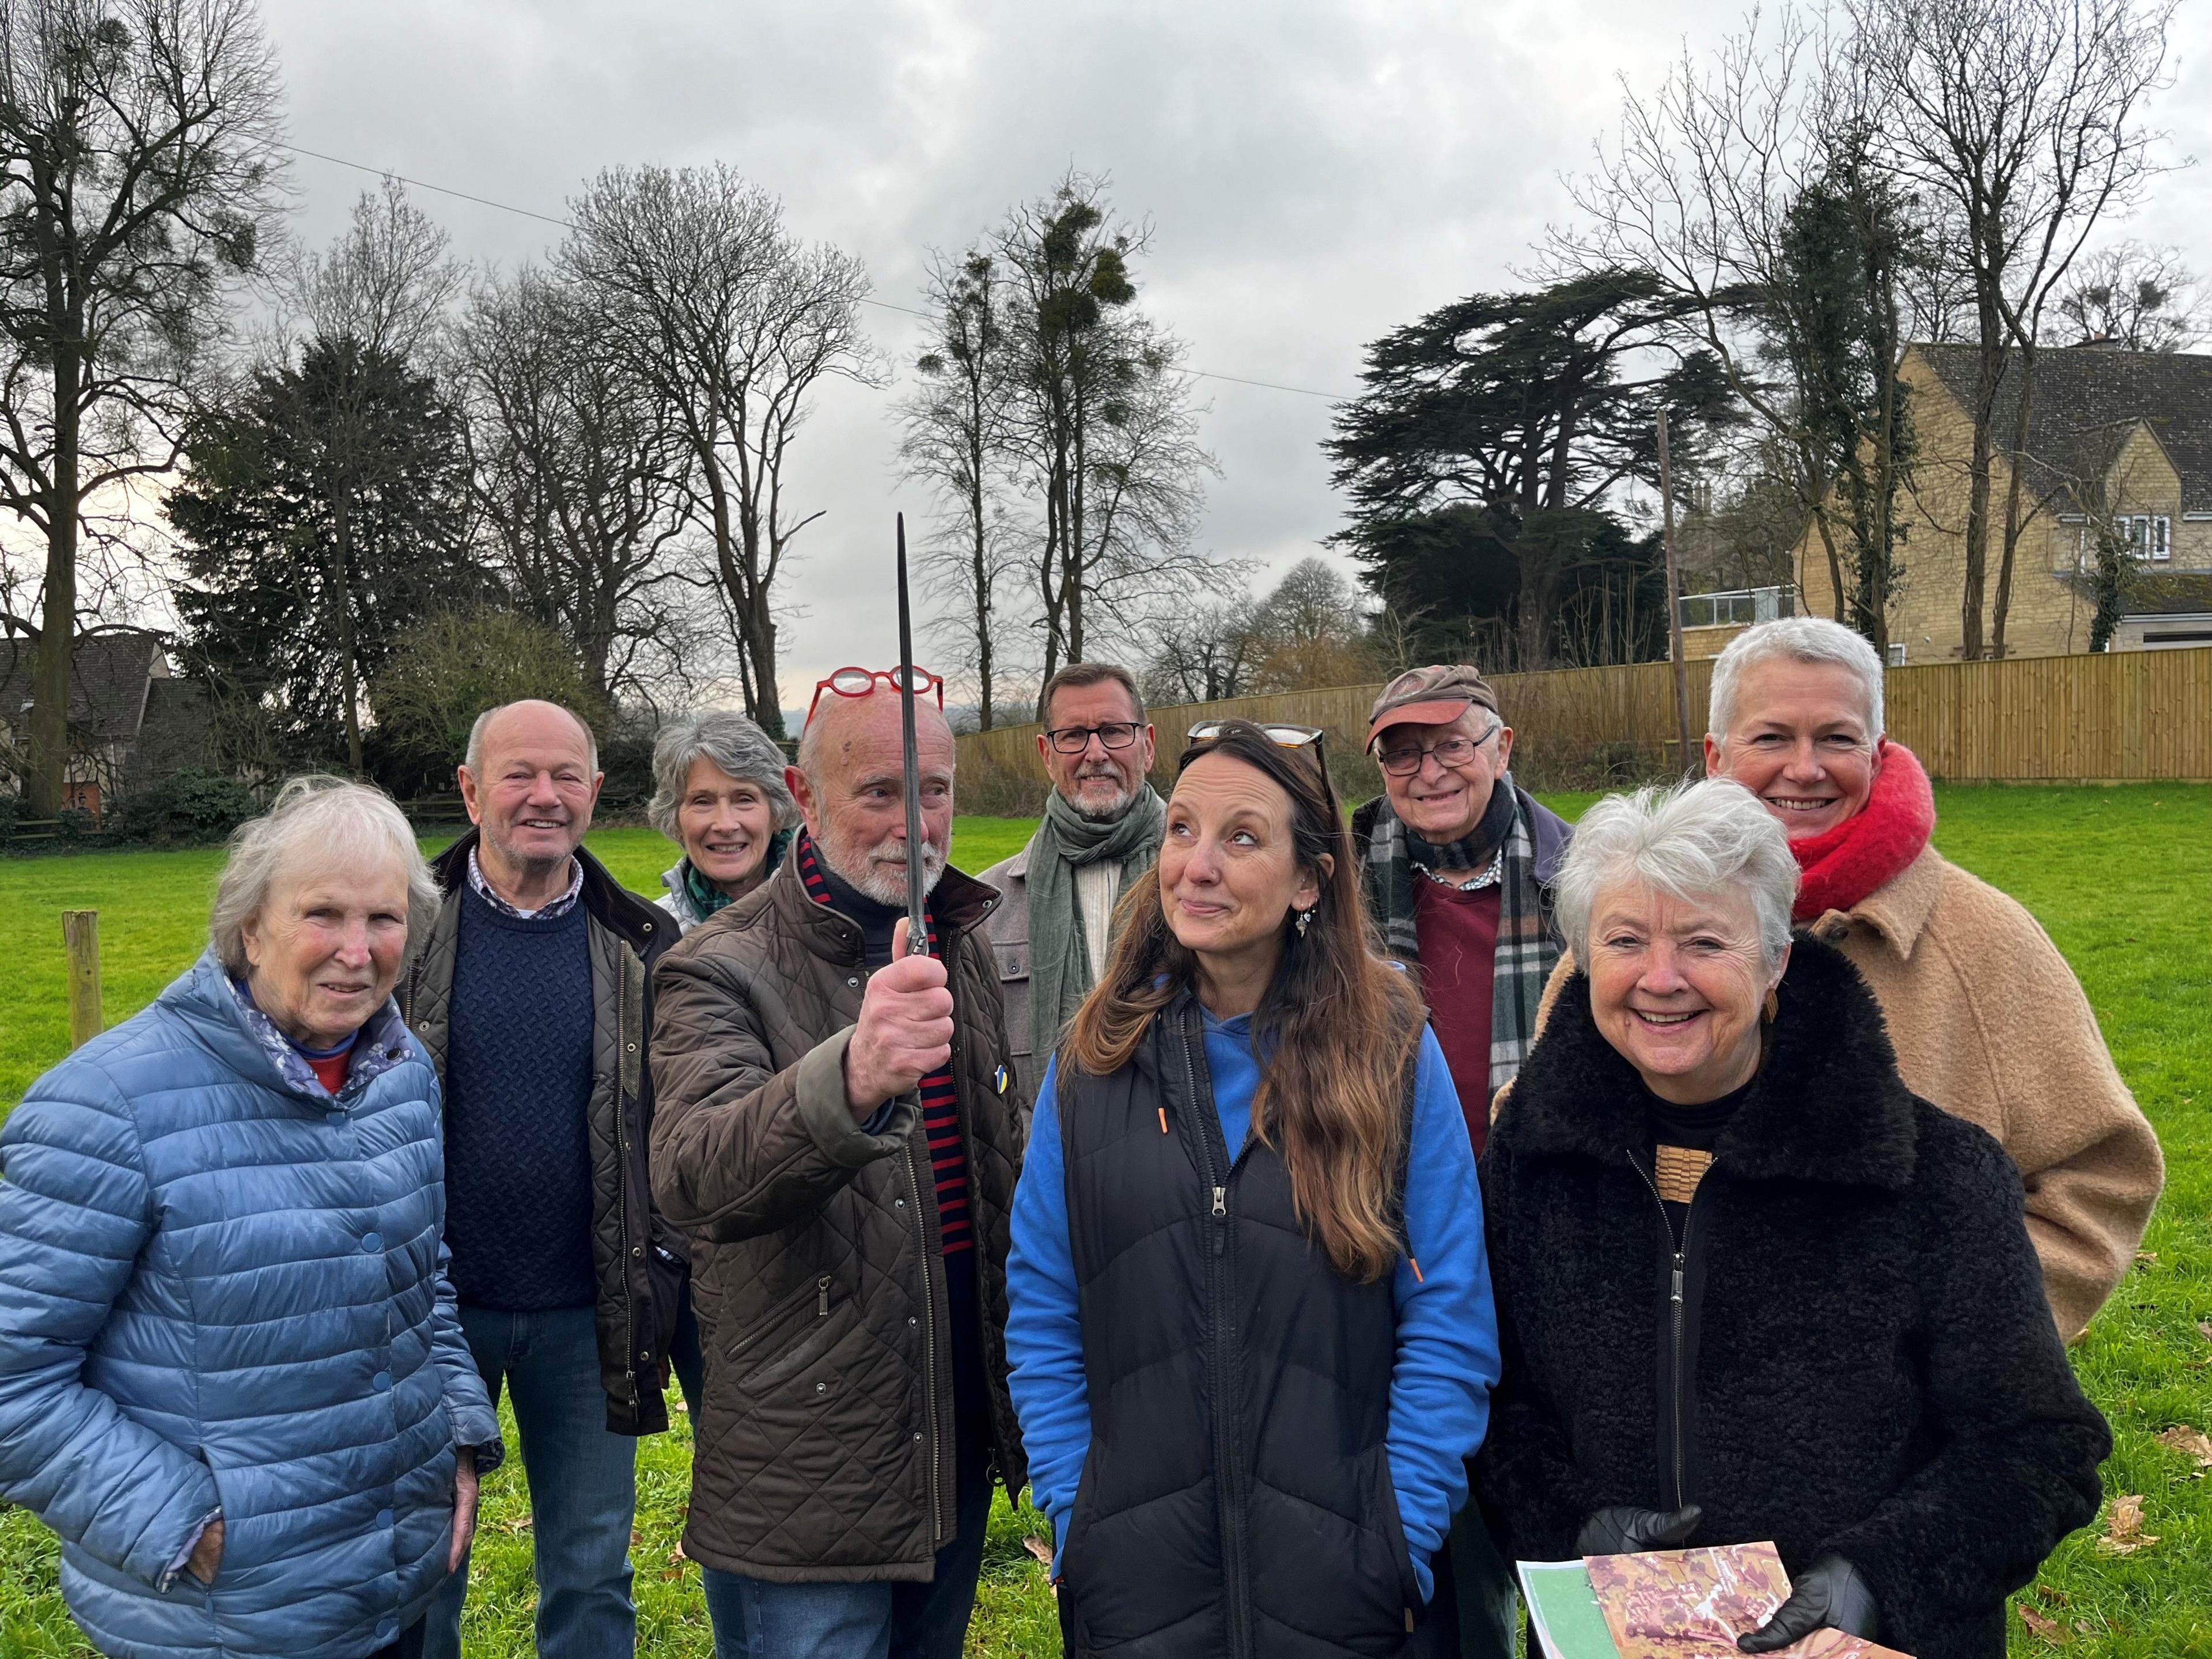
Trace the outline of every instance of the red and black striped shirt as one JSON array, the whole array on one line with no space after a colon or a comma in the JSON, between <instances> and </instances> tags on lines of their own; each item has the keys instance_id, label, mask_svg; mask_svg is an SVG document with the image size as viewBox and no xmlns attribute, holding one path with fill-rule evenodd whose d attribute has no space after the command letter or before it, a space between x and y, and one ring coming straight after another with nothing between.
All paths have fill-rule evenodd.
<instances>
[{"instance_id":1,"label":"red and black striped shirt","mask_svg":"<svg viewBox=\"0 0 2212 1659\"><path fill-rule=\"evenodd\" d=\"M966 1159L960 1131L953 1073L950 1062L923 1078L919 1092L930 1153L944 1255L950 1256L975 1248ZM792 852L800 879L814 902L849 912L867 907L884 911L895 909L854 891L824 869L810 839L802 830L794 841ZM862 921L871 971L889 962L889 933L885 934L879 948L866 916L854 917ZM939 953L935 921L925 905L931 955Z\"/></svg>"}]
</instances>

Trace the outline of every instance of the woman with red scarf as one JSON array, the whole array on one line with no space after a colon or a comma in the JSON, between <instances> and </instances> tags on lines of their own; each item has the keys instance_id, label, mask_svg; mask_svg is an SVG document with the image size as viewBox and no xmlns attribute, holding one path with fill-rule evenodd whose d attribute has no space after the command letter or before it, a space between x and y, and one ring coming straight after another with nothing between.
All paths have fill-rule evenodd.
<instances>
[{"instance_id":1,"label":"woman with red scarf","mask_svg":"<svg viewBox=\"0 0 2212 1659\"><path fill-rule=\"evenodd\" d=\"M2026 1190L2027 1224L2061 1337L2075 1340L2129 1267L2163 1182L2162 1159L2154 1131L2116 1071L2079 982L2041 927L2019 902L1945 860L1929 842L1936 817L1929 780L1912 752L1884 735L1881 662L1859 634L1822 617L1792 617L1751 627L1716 661L1705 751L1708 775L1730 777L1753 792L1784 828L1802 875L1794 921L1841 951L1869 983L1884 1012L1904 1079L1916 1095L1989 1131L2018 1164Z\"/></svg>"}]
</instances>

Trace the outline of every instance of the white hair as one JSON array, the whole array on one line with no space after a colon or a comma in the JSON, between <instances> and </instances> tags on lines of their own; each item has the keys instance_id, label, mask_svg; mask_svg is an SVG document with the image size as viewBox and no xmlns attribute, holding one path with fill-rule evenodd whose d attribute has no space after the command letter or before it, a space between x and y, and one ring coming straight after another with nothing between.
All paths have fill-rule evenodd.
<instances>
[{"instance_id":1,"label":"white hair","mask_svg":"<svg viewBox=\"0 0 2212 1659\"><path fill-rule=\"evenodd\" d=\"M489 725L496 715L519 704L513 702L484 709L472 723L465 748L464 763L473 775L480 775L483 744ZM574 720L586 737L588 755L587 771L595 776L599 770L596 735L589 722L564 704L551 703ZM535 698L520 701L542 701Z\"/></svg>"},{"instance_id":2,"label":"white hair","mask_svg":"<svg viewBox=\"0 0 2212 1659\"><path fill-rule=\"evenodd\" d=\"M649 821L671 840L681 842L678 818L693 762L704 758L732 779L754 784L772 805L776 830L787 829L798 821L797 809L784 781L785 756L781 749L754 721L732 711L711 709L679 716L663 727L656 739L652 760L655 790L647 810Z\"/></svg>"},{"instance_id":3,"label":"white hair","mask_svg":"<svg viewBox=\"0 0 2212 1659\"><path fill-rule=\"evenodd\" d=\"M302 851L311 852L343 868L365 872L387 858L398 860L406 877L408 890L407 958L426 940L441 901L440 890L420 852L412 828L392 799L375 787L325 775L292 777L279 790L268 812L243 823L231 837L231 852L218 881L210 922L210 944L228 975L243 979L250 969L244 943L244 927L262 908L287 861Z\"/></svg>"},{"instance_id":4,"label":"white hair","mask_svg":"<svg viewBox=\"0 0 2212 1659\"><path fill-rule=\"evenodd\" d=\"M1782 828L1753 794L1730 779L1718 778L1609 796L1593 805L1577 823L1555 883L1555 913L1563 937L1583 964L1590 962L1589 926L1601 892L1627 878L1687 901L1717 895L1732 887L1747 890L1755 913L1763 959L1770 972L1778 965L1790 943L1792 912L1800 871Z\"/></svg>"},{"instance_id":5,"label":"white hair","mask_svg":"<svg viewBox=\"0 0 2212 1659\"><path fill-rule=\"evenodd\" d=\"M1832 664L1850 669L1862 682L1867 707L1869 743L1884 735L1883 664L1873 647L1860 633L1827 618L1807 616L1780 618L1751 626L1730 642L1716 660L1710 688L1708 734L1724 746L1735 720L1738 679L1745 670L1765 660L1784 659L1808 664Z\"/></svg>"}]
</instances>

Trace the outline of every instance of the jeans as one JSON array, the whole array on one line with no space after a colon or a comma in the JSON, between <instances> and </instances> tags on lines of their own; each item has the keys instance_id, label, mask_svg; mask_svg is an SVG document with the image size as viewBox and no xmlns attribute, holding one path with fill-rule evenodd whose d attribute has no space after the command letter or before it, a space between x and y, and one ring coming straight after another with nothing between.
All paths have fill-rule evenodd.
<instances>
[{"instance_id":1,"label":"jeans","mask_svg":"<svg viewBox=\"0 0 2212 1659\"><path fill-rule=\"evenodd\" d=\"M957 1437L957 1535L938 1551L932 1582L780 1584L704 1568L703 1589L714 1632L716 1659L960 1659L975 1598L991 1505L988 1431L977 1427Z\"/></svg>"},{"instance_id":2,"label":"jeans","mask_svg":"<svg viewBox=\"0 0 2212 1659\"><path fill-rule=\"evenodd\" d=\"M608 1431L592 1308L508 1314L464 1305L459 1322L495 1406L504 1388L510 1396L532 1505L534 1569L537 1583L536 1649L540 1659L632 1659L636 1645L628 1550L635 1509L635 1439ZM459 1659L467 1571L466 1561L434 1601L427 1616L423 1659Z\"/></svg>"}]
</instances>

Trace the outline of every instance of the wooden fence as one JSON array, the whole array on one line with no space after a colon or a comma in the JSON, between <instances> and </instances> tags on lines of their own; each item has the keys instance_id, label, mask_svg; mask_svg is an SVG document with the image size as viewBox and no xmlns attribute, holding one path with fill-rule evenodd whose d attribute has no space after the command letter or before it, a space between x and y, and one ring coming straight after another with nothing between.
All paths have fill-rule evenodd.
<instances>
[{"instance_id":1,"label":"wooden fence","mask_svg":"<svg viewBox=\"0 0 2212 1659\"><path fill-rule=\"evenodd\" d=\"M2118 781L2212 779L2212 647L1918 665L1887 670L1885 684L1888 734L1913 750L1933 777L1954 781ZM1545 787L1600 787L1674 769L1678 743L1670 663L1498 676L1493 683L1516 738L1516 775ZM1234 716L1324 727L1332 769L1347 798L1375 793L1380 779L1362 753L1367 713L1380 686L1369 684L1152 709L1160 739L1158 782L1171 768L1185 729L1201 719ZM964 811L1024 812L1038 811L1044 787L1036 748L1036 726L1026 724L959 738L958 790ZM1687 664L1692 723L1703 732L1713 665L1709 659Z\"/></svg>"}]
</instances>

